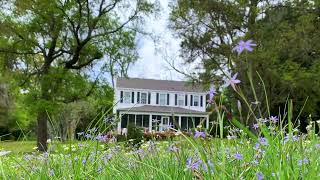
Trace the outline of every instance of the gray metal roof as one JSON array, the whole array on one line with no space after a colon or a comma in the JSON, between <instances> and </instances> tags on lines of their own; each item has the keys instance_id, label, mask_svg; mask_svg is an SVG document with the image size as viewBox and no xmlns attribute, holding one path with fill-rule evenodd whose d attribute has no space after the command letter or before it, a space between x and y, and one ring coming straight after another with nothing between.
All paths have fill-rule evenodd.
<instances>
[{"instance_id":1,"label":"gray metal roof","mask_svg":"<svg viewBox=\"0 0 320 180\"><path fill-rule=\"evenodd\" d=\"M128 108L122 108L117 110L122 111L128 111L129 113L132 112L151 112L160 113L177 114L191 114L204 115L208 115L208 113L207 112L203 112L194 110L187 109L179 107L163 106L158 106L144 105L144 106Z\"/></svg>"},{"instance_id":2,"label":"gray metal roof","mask_svg":"<svg viewBox=\"0 0 320 180\"><path fill-rule=\"evenodd\" d=\"M117 78L116 85L116 87L123 88L145 89L154 90L178 91L191 92L207 92L205 91L204 91L201 85L192 85L186 83L188 82L181 81L161 80L150 79L130 78Z\"/></svg>"}]
</instances>

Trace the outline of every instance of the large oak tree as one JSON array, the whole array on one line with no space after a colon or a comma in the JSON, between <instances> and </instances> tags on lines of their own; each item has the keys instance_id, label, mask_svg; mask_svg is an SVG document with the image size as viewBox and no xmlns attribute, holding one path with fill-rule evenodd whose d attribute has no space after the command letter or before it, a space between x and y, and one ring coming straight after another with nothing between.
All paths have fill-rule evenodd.
<instances>
[{"instance_id":1,"label":"large oak tree","mask_svg":"<svg viewBox=\"0 0 320 180\"><path fill-rule=\"evenodd\" d=\"M0 24L1 28L1 40L0 53L5 54L11 54L9 59L13 61L14 69L23 72L26 78L36 76L34 80L39 86L40 90L39 101L44 103L41 109L39 107L37 118L37 142L38 150L43 151L47 151L47 128L48 116L46 108L46 102L50 102L54 95L52 87L52 78L56 69L64 71L77 71L90 66L97 61L102 59L107 48L113 46L115 36L120 37L127 31L134 31L139 25L143 16L152 12L155 6L146 0L136 0L132 1L120 0L14 0L7 0L1 7L0 11L1 20Z\"/></svg>"}]
</instances>

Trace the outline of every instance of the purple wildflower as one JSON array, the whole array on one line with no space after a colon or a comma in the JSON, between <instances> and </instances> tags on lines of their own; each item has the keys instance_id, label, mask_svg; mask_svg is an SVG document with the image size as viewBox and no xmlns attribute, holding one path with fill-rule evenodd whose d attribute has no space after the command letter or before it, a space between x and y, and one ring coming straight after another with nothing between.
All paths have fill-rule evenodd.
<instances>
[{"instance_id":1,"label":"purple wildflower","mask_svg":"<svg viewBox=\"0 0 320 180\"><path fill-rule=\"evenodd\" d=\"M85 138L90 139L92 137L91 134L87 134L86 133Z\"/></svg>"},{"instance_id":2,"label":"purple wildflower","mask_svg":"<svg viewBox=\"0 0 320 180\"><path fill-rule=\"evenodd\" d=\"M316 144L315 147L316 149L320 150L320 144Z\"/></svg>"},{"instance_id":3,"label":"purple wildflower","mask_svg":"<svg viewBox=\"0 0 320 180\"><path fill-rule=\"evenodd\" d=\"M234 158L238 160L242 160L243 158L243 156L239 153L237 152L234 156Z\"/></svg>"},{"instance_id":4,"label":"purple wildflower","mask_svg":"<svg viewBox=\"0 0 320 180\"><path fill-rule=\"evenodd\" d=\"M241 40L232 50L232 51L236 51L238 54L239 55L245 50L250 51L248 52L252 52L253 50L252 46L256 46L255 42L254 44L252 40L249 40L245 41Z\"/></svg>"},{"instance_id":5,"label":"purple wildflower","mask_svg":"<svg viewBox=\"0 0 320 180\"><path fill-rule=\"evenodd\" d=\"M289 134L288 136L287 134L284 138L284 143L286 143L290 140L293 142L298 141L299 138L295 135L294 135L290 138Z\"/></svg>"},{"instance_id":6,"label":"purple wildflower","mask_svg":"<svg viewBox=\"0 0 320 180\"><path fill-rule=\"evenodd\" d=\"M252 161L253 164L257 166L259 163L259 161L255 159L255 160Z\"/></svg>"},{"instance_id":7,"label":"purple wildflower","mask_svg":"<svg viewBox=\"0 0 320 180\"><path fill-rule=\"evenodd\" d=\"M257 174L256 172L256 176L258 180L260 180L264 179L264 176L262 172L258 172Z\"/></svg>"},{"instance_id":8,"label":"purple wildflower","mask_svg":"<svg viewBox=\"0 0 320 180\"><path fill-rule=\"evenodd\" d=\"M211 85L211 86L208 92L209 98L208 102L211 104L213 101L214 95L216 94L216 90L214 86L215 85Z\"/></svg>"},{"instance_id":9,"label":"purple wildflower","mask_svg":"<svg viewBox=\"0 0 320 180\"><path fill-rule=\"evenodd\" d=\"M82 162L82 164L86 164L87 161L85 160L87 159L83 159Z\"/></svg>"},{"instance_id":10,"label":"purple wildflower","mask_svg":"<svg viewBox=\"0 0 320 180\"><path fill-rule=\"evenodd\" d=\"M96 138L96 140L97 140L101 142L106 142L107 140L107 135L103 135L99 134Z\"/></svg>"},{"instance_id":11,"label":"purple wildflower","mask_svg":"<svg viewBox=\"0 0 320 180\"><path fill-rule=\"evenodd\" d=\"M298 163L299 166L305 165L309 164L309 162L308 158L304 158L303 160L299 160Z\"/></svg>"},{"instance_id":12,"label":"purple wildflower","mask_svg":"<svg viewBox=\"0 0 320 180\"><path fill-rule=\"evenodd\" d=\"M270 122L275 123L277 123L279 120L277 116L272 116L270 117L269 118Z\"/></svg>"},{"instance_id":13,"label":"purple wildflower","mask_svg":"<svg viewBox=\"0 0 320 180\"><path fill-rule=\"evenodd\" d=\"M198 138L201 137L205 138L206 136L205 132L197 131L194 136L194 138Z\"/></svg>"},{"instance_id":14,"label":"purple wildflower","mask_svg":"<svg viewBox=\"0 0 320 180\"><path fill-rule=\"evenodd\" d=\"M235 85L240 83L241 81L237 79L236 80L238 73L235 73L232 77L225 80L225 85L223 86L227 87L231 85L234 90L236 90L235 87Z\"/></svg>"},{"instance_id":15,"label":"purple wildflower","mask_svg":"<svg viewBox=\"0 0 320 180\"><path fill-rule=\"evenodd\" d=\"M194 162L192 161L192 157L189 157L187 160L187 164L186 165L187 169L196 170L198 170L200 166L202 163L202 161L200 160Z\"/></svg>"},{"instance_id":16,"label":"purple wildflower","mask_svg":"<svg viewBox=\"0 0 320 180\"><path fill-rule=\"evenodd\" d=\"M262 146L263 145L267 146L268 144L268 142L266 138L262 137L259 138L259 142Z\"/></svg>"},{"instance_id":17,"label":"purple wildflower","mask_svg":"<svg viewBox=\"0 0 320 180\"><path fill-rule=\"evenodd\" d=\"M173 152L178 152L179 151L179 147L178 149L175 145L170 145L168 149L168 151Z\"/></svg>"},{"instance_id":18,"label":"purple wildflower","mask_svg":"<svg viewBox=\"0 0 320 180\"><path fill-rule=\"evenodd\" d=\"M255 130L259 128L259 124L257 123L255 124L253 124L253 129L255 129Z\"/></svg>"},{"instance_id":19,"label":"purple wildflower","mask_svg":"<svg viewBox=\"0 0 320 180\"><path fill-rule=\"evenodd\" d=\"M254 149L256 150L260 149L260 143L256 143Z\"/></svg>"}]
</instances>

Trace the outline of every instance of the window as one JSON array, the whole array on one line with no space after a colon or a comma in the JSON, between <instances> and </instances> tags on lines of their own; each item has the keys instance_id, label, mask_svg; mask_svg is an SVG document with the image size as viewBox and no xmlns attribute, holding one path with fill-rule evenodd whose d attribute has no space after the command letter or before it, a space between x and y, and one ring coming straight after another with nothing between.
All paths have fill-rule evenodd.
<instances>
[{"instance_id":1,"label":"window","mask_svg":"<svg viewBox=\"0 0 320 180\"><path fill-rule=\"evenodd\" d=\"M160 94L160 99L159 97L160 101L160 105L162 106L165 106L167 103L167 94Z\"/></svg>"},{"instance_id":2,"label":"window","mask_svg":"<svg viewBox=\"0 0 320 180\"><path fill-rule=\"evenodd\" d=\"M147 104L147 93L141 93L141 104Z\"/></svg>"},{"instance_id":3,"label":"window","mask_svg":"<svg viewBox=\"0 0 320 180\"><path fill-rule=\"evenodd\" d=\"M194 106L199 106L199 95L194 95Z\"/></svg>"},{"instance_id":4,"label":"window","mask_svg":"<svg viewBox=\"0 0 320 180\"><path fill-rule=\"evenodd\" d=\"M131 103L131 92L124 92L123 102L126 103Z\"/></svg>"},{"instance_id":5,"label":"window","mask_svg":"<svg viewBox=\"0 0 320 180\"><path fill-rule=\"evenodd\" d=\"M178 105L180 106L184 106L185 104L185 96L181 94L179 94L178 97Z\"/></svg>"},{"instance_id":6,"label":"window","mask_svg":"<svg viewBox=\"0 0 320 180\"><path fill-rule=\"evenodd\" d=\"M194 95L194 106L199 106L199 95Z\"/></svg>"}]
</instances>

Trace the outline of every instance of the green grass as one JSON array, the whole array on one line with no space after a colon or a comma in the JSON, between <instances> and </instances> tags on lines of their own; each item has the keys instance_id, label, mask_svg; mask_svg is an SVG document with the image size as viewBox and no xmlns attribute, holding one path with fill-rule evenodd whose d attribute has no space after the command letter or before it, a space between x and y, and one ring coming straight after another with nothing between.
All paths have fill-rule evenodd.
<instances>
[{"instance_id":1,"label":"green grass","mask_svg":"<svg viewBox=\"0 0 320 180\"><path fill-rule=\"evenodd\" d=\"M36 151L32 148L36 147L36 142L34 141L0 141L0 149L3 149L8 151L12 151L14 153L28 153Z\"/></svg>"}]
</instances>

